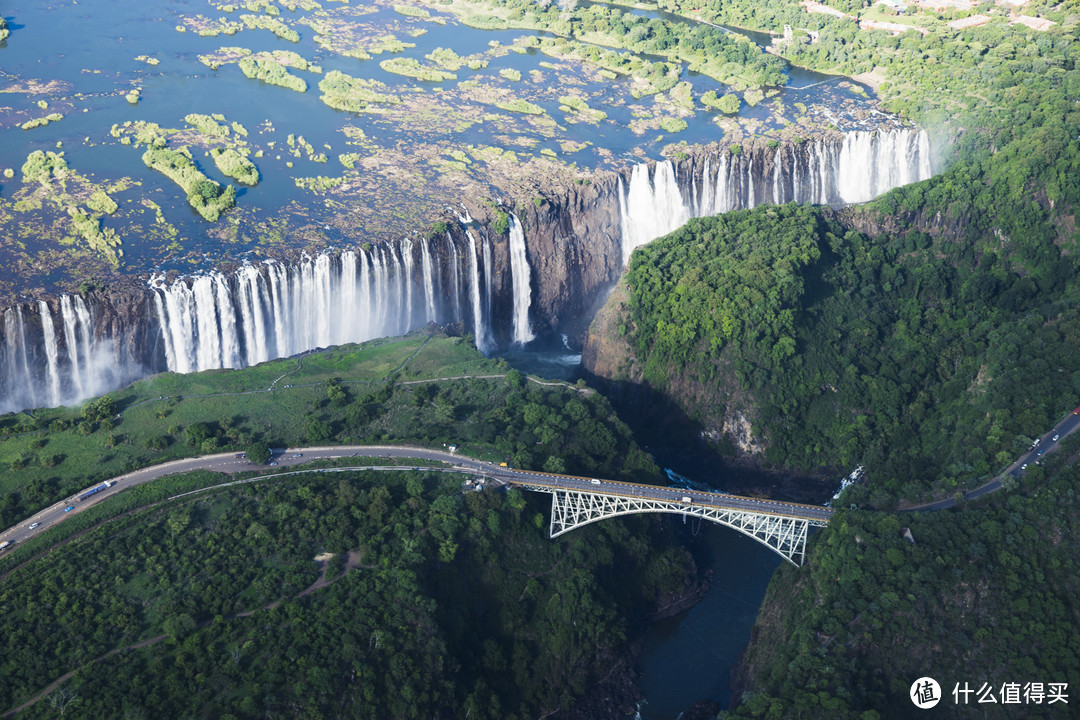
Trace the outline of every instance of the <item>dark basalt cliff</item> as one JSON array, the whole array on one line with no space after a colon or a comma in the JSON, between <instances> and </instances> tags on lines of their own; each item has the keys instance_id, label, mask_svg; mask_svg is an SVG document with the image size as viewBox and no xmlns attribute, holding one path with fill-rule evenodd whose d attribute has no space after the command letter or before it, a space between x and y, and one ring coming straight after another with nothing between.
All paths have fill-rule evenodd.
<instances>
[{"instance_id":1,"label":"dark basalt cliff","mask_svg":"<svg viewBox=\"0 0 1080 720\"><path fill-rule=\"evenodd\" d=\"M566 333L578 341L582 339L593 314L622 272L621 234L616 174L605 174L586 184L571 186L563 196L525 205L519 211L527 242L533 278L532 315L537 328Z\"/></svg>"}]
</instances>

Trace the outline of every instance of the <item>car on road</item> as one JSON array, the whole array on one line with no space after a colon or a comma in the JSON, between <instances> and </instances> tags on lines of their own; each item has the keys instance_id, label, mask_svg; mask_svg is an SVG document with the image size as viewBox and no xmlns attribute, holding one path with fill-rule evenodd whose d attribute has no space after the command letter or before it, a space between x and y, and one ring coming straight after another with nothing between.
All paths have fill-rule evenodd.
<instances>
[{"instance_id":1,"label":"car on road","mask_svg":"<svg viewBox=\"0 0 1080 720\"><path fill-rule=\"evenodd\" d=\"M31 530L35 529L40 526L41 522L35 522L29 526L30 531Z\"/></svg>"},{"instance_id":2,"label":"car on road","mask_svg":"<svg viewBox=\"0 0 1080 720\"><path fill-rule=\"evenodd\" d=\"M273 466L278 466L278 463L276 462L272 462L268 465Z\"/></svg>"},{"instance_id":3,"label":"car on road","mask_svg":"<svg viewBox=\"0 0 1080 720\"><path fill-rule=\"evenodd\" d=\"M295 459L296 458L301 458L302 456L302 454L298 453L297 454L293 454L291 457Z\"/></svg>"},{"instance_id":4,"label":"car on road","mask_svg":"<svg viewBox=\"0 0 1080 720\"><path fill-rule=\"evenodd\" d=\"M1077 407L1073 412L1074 415L1080 415L1080 407Z\"/></svg>"},{"instance_id":5,"label":"car on road","mask_svg":"<svg viewBox=\"0 0 1080 720\"><path fill-rule=\"evenodd\" d=\"M74 510L74 506L67 506L64 510L65 513Z\"/></svg>"},{"instance_id":6,"label":"car on road","mask_svg":"<svg viewBox=\"0 0 1080 720\"><path fill-rule=\"evenodd\" d=\"M1059 434L1054 434L1051 440L1057 442L1060 436Z\"/></svg>"},{"instance_id":7,"label":"car on road","mask_svg":"<svg viewBox=\"0 0 1080 720\"><path fill-rule=\"evenodd\" d=\"M1028 465L1027 463L1026 463L1022 465L1020 469L1022 470L1022 471L1027 469Z\"/></svg>"}]
</instances>

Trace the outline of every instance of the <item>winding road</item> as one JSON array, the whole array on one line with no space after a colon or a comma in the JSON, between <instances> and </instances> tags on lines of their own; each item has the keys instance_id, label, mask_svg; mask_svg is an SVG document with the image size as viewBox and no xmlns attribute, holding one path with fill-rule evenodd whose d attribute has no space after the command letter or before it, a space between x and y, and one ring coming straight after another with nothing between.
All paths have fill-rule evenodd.
<instances>
[{"instance_id":1,"label":"winding road","mask_svg":"<svg viewBox=\"0 0 1080 720\"><path fill-rule=\"evenodd\" d=\"M271 461L279 468L295 467L316 460L355 457L415 460L443 463L443 468L403 464L306 469L301 472L338 472L362 470L396 471L417 469L478 475L502 485L576 491L687 503L827 521L833 512L830 508L717 493L589 478L516 469L444 451L408 446L348 446L275 449ZM25 542L68 518L124 490L167 476L199 470L207 470L230 474L254 471L269 467L257 465L231 452L171 461L132 472L112 479L115 484L83 501L77 500L88 488L45 509L0 533L0 541ZM227 486L299 473L277 470L251 478L212 486L175 497Z\"/></svg>"},{"instance_id":2,"label":"winding road","mask_svg":"<svg viewBox=\"0 0 1080 720\"><path fill-rule=\"evenodd\" d=\"M682 502L822 521L828 521L834 511L823 507L717 493L547 473L516 469L444 451L401 445L374 446L348 445L274 450L272 461L278 467L292 467L316 460L355 457L418 460L443 463L444 467L424 467L425 470L479 475L503 485L552 490L572 490L674 502ZM200 470L207 470L231 474L254 471L267 466L258 466L234 452L175 460L138 470L113 479L115 484L84 501L77 500L88 488L45 509L0 533L0 542L11 542L1 554L49 529L65 519L124 490L165 476ZM1080 426L1080 407L1062 419L996 478L964 494L964 500L971 500L1000 489L1002 476L1022 477L1027 468L1058 448L1060 443ZM337 472L363 470L398 471L415 468L406 464L310 469L303 471ZM954 507L955 498L946 499L911 508L906 511L931 511ZM278 470L264 475L193 491L200 492L230 485L277 477L284 473Z\"/></svg>"}]
</instances>

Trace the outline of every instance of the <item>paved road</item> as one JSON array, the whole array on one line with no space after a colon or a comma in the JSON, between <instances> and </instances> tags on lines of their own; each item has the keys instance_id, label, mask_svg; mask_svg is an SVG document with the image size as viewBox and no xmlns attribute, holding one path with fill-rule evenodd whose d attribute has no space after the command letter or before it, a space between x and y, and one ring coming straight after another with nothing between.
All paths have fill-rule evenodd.
<instances>
[{"instance_id":1,"label":"paved road","mask_svg":"<svg viewBox=\"0 0 1080 720\"><path fill-rule=\"evenodd\" d=\"M1042 461L1044 457L1057 450L1060 443L1080 426L1080 406L1077 409L1069 413L1052 428L1043 435L1036 439L1037 444L1030 448L1012 463L1002 474L1011 476L1019 480L1030 466ZM971 500L996 491L1003 487L1000 476L975 489L964 493L963 497L965 501ZM932 511L946 509L956 505L955 498L947 498L942 500L906 509L905 511Z\"/></svg>"},{"instance_id":2,"label":"paved road","mask_svg":"<svg viewBox=\"0 0 1080 720\"><path fill-rule=\"evenodd\" d=\"M500 483L541 490L575 490L677 502L688 496L696 504L805 518L826 523L834 511L828 508L698 491L520 470L442 451L405 446L337 446L274 450L271 462L278 467L296 466L313 460L352 457L369 457L424 460L450 464L446 470L481 475ZM70 517L124 490L166 476L198 470L207 470L231 474L256 470L262 468L233 453L220 454L176 460L135 471L113 479L113 485L82 501L77 500L88 488L39 512L0 534L0 541L24 542Z\"/></svg>"},{"instance_id":3,"label":"paved road","mask_svg":"<svg viewBox=\"0 0 1080 720\"><path fill-rule=\"evenodd\" d=\"M831 508L694 490L622 482L593 478L587 478L504 468L498 468L492 475L504 482L525 488L546 491L569 490L646 499L690 505L700 505L807 519L824 524L828 522L834 512Z\"/></svg>"}]
</instances>

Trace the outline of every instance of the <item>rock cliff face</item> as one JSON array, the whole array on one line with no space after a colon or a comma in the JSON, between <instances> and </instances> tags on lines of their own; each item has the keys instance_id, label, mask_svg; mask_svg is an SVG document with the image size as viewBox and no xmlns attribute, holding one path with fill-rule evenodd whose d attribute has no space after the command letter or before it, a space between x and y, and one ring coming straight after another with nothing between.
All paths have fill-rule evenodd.
<instances>
[{"instance_id":1,"label":"rock cliff face","mask_svg":"<svg viewBox=\"0 0 1080 720\"><path fill-rule=\"evenodd\" d=\"M647 427L665 428L668 433L682 436L685 442L695 438L686 435L693 432L705 444L722 447L725 454L752 465L757 463L767 447L768 442L752 433L753 404L738 388L735 379L702 381L689 369L677 367L665 368L666 387L660 389L652 387L645 377L642 363L627 340L632 324L629 307L630 289L620 280L590 324L582 351L582 373L606 395L628 417ZM720 376L733 375L721 371Z\"/></svg>"},{"instance_id":2,"label":"rock cliff face","mask_svg":"<svg viewBox=\"0 0 1080 720\"><path fill-rule=\"evenodd\" d=\"M535 321L539 328L567 334L579 342L583 339L590 318L623 271L617 176L609 174L598 177L588 184L572 186L563 197L547 200L541 204L529 203L519 211L525 232L534 282L532 301Z\"/></svg>"}]
</instances>

